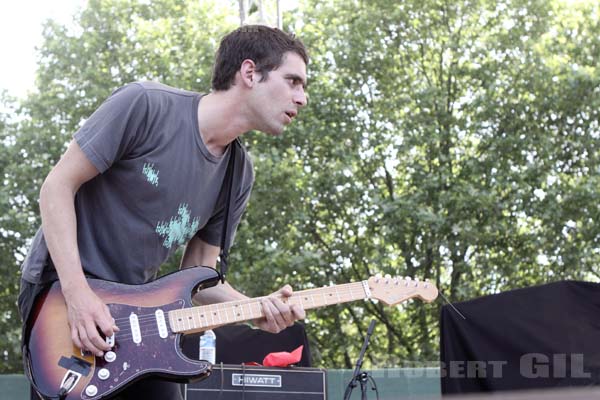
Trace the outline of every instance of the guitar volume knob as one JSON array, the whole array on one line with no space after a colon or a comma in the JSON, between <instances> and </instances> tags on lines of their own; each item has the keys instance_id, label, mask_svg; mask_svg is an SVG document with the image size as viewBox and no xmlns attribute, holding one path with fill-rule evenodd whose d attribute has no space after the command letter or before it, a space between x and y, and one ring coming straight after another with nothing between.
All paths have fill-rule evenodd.
<instances>
[{"instance_id":1,"label":"guitar volume knob","mask_svg":"<svg viewBox=\"0 0 600 400\"><path fill-rule=\"evenodd\" d=\"M94 385L88 385L85 390L85 394L90 397L91 397L95 396L98 392L98 388Z\"/></svg>"},{"instance_id":2,"label":"guitar volume knob","mask_svg":"<svg viewBox=\"0 0 600 400\"><path fill-rule=\"evenodd\" d=\"M104 368L103 368L98 371L98 378L101 380L107 380L110 376L110 372L108 369Z\"/></svg>"},{"instance_id":3,"label":"guitar volume knob","mask_svg":"<svg viewBox=\"0 0 600 400\"><path fill-rule=\"evenodd\" d=\"M104 358L106 361L110 363L115 361L117 357L116 358L116 353L112 351L109 351L105 353Z\"/></svg>"}]
</instances>

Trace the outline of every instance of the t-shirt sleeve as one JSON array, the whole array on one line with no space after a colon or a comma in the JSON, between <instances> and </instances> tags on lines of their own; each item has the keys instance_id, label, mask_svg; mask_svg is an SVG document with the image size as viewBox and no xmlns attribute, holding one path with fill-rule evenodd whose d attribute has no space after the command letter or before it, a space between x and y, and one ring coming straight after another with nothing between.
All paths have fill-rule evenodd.
<instances>
[{"instance_id":1,"label":"t-shirt sleeve","mask_svg":"<svg viewBox=\"0 0 600 400\"><path fill-rule=\"evenodd\" d=\"M132 83L118 89L110 95L74 135L76 141L86 156L99 172L103 173L116 161L123 158L135 148L135 144L143 136L148 106L145 90L140 84Z\"/></svg>"},{"instance_id":2,"label":"t-shirt sleeve","mask_svg":"<svg viewBox=\"0 0 600 400\"><path fill-rule=\"evenodd\" d=\"M241 171L242 177L234 206L232 217L232 225L228 229L226 241L226 246L229 249L233 243L237 229L248 203L250 197L254 179L252 163L246 154L244 170ZM217 247L221 247L221 242L224 219L225 208L223 204L214 215L213 214L207 223L197 234L198 237L207 243Z\"/></svg>"}]
</instances>

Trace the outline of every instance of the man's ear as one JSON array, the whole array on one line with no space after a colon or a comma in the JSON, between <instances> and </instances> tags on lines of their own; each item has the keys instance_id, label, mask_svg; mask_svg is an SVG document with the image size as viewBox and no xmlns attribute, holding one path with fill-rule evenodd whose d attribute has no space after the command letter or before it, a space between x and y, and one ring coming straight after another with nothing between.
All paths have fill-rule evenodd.
<instances>
[{"instance_id":1,"label":"man's ear","mask_svg":"<svg viewBox=\"0 0 600 400\"><path fill-rule=\"evenodd\" d=\"M239 71L240 73L240 78L244 86L251 87L255 84L257 80L257 76L256 65L254 61L250 59L245 59L242 63Z\"/></svg>"}]
</instances>

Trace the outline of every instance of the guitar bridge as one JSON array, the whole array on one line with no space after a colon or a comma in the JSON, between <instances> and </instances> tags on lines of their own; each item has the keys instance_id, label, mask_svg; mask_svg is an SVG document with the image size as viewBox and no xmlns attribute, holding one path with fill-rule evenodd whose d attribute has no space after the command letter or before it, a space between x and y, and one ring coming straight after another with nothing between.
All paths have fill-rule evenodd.
<instances>
[{"instance_id":1,"label":"guitar bridge","mask_svg":"<svg viewBox=\"0 0 600 400\"><path fill-rule=\"evenodd\" d=\"M63 397L72 390L78 383L82 376L87 376L91 369L91 363L73 356L70 358L62 357L57 364L67 370L61 382L59 390L59 398Z\"/></svg>"},{"instance_id":2,"label":"guitar bridge","mask_svg":"<svg viewBox=\"0 0 600 400\"><path fill-rule=\"evenodd\" d=\"M72 391L83 375L73 370L68 370L65 374L62 381L59 389L61 393L66 394Z\"/></svg>"}]
</instances>

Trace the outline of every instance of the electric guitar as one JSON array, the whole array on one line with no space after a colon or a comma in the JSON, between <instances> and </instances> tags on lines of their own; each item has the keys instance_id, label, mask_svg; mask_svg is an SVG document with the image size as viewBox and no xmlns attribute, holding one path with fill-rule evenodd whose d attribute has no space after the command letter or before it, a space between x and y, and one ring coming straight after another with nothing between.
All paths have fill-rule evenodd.
<instances>
[{"instance_id":1,"label":"electric guitar","mask_svg":"<svg viewBox=\"0 0 600 400\"><path fill-rule=\"evenodd\" d=\"M186 382L203 378L211 373L211 364L203 360L191 360L183 354L180 345L181 335L204 331L225 325L264 317L259 298L192 307L191 294L218 283L219 275L213 268L195 267L175 272L143 285L129 285L95 279L89 279L90 288L107 304L120 331L105 339L112 349L102 357L83 352L72 343L67 316L67 309L58 280L37 298L26 328L26 348L24 356L29 379L36 390L43 398L93 400L106 398L114 395L136 380L152 375L175 381ZM294 292L292 296L282 300L292 304L301 304L304 310L368 298L375 298L388 305L394 305L414 297L430 302L437 297L438 291L434 285L426 281L376 276L364 281Z\"/></svg>"}]
</instances>

